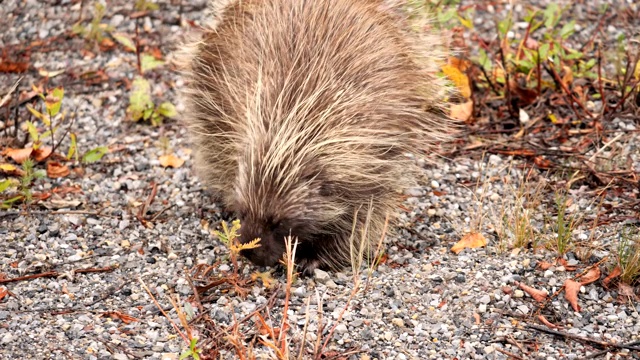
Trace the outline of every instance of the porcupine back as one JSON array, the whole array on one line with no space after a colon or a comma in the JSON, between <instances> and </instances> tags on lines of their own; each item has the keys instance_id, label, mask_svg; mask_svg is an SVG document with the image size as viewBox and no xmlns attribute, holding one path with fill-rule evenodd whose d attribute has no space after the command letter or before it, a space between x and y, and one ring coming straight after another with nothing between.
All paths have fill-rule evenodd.
<instances>
[{"instance_id":1,"label":"porcupine back","mask_svg":"<svg viewBox=\"0 0 640 360\"><path fill-rule=\"evenodd\" d=\"M244 254L258 265L274 265L284 250L284 236L291 234L299 238L298 261L307 273L316 267L337 268L350 263L350 249L357 248L365 231L367 241L377 241L382 234L387 214L392 219L401 201L397 191L413 185L420 168L405 154L427 151L453 133L453 123L439 113L441 94L445 89L443 81L435 76L438 62L442 60L442 39L438 34L407 30L416 20L408 21L400 1L366 0L212 0L212 21L199 39L188 46L183 59L186 82L184 93L187 110L184 118L191 130L197 172L201 178L241 220L241 234L243 243L260 236L262 246Z\"/></svg>"}]
</instances>

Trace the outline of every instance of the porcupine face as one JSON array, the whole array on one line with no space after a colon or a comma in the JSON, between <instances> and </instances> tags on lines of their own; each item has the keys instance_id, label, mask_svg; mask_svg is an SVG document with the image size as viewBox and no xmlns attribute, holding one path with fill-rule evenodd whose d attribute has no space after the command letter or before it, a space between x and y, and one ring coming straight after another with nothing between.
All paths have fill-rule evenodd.
<instances>
[{"instance_id":1,"label":"porcupine face","mask_svg":"<svg viewBox=\"0 0 640 360\"><path fill-rule=\"evenodd\" d=\"M319 238L318 232L324 222L322 218L324 214L322 204L328 199L319 180L314 176L299 175L290 171L284 176L279 172L274 174L273 169L261 169L261 165L255 165L253 171L243 171L242 165L235 192L232 207L241 223L240 236L241 243L248 243L260 237L259 247L242 251L241 254L258 266L274 266L282 259L285 252L285 238L290 235L298 239L297 258L302 254L306 257L314 257L312 249L314 241ZM269 162L263 159L265 163Z\"/></svg>"}]
</instances>

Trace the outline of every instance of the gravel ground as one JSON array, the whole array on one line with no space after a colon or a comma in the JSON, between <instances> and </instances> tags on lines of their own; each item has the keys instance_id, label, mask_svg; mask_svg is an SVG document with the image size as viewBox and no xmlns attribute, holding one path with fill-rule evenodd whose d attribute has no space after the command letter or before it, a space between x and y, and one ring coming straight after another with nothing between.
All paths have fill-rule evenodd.
<instances>
[{"instance_id":1,"label":"gravel ground","mask_svg":"<svg viewBox=\"0 0 640 360\"><path fill-rule=\"evenodd\" d=\"M215 225L224 216L193 175L187 133L173 121L160 128L126 121L128 92L120 78L133 79L136 57L119 49L108 51L83 50L83 40L64 36L80 14L80 3L62 0L46 6L36 0L2 2L1 48L16 49L37 41L50 42L28 54L13 53L33 66L22 81L21 89L27 89L38 76L36 70L67 70L51 84L63 84L67 93L63 108L75 109L78 118L74 127L81 151L107 144L112 151L100 161L61 179L39 180L33 190L42 192L75 186L82 191L53 196L27 215L12 211L0 212L0 271L6 279L55 270L59 275L4 284L11 293L0 301L0 358L67 359L177 359L185 344L143 289L141 278L177 323L177 317L165 295L176 292L184 300L193 293L184 271L198 264L216 264L215 272L228 270L226 249L202 227L203 218ZM410 189L398 233L389 239L386 249L387 261L370 274L366 290L358 291L342 314L354 284L351 274L317 272L313 279L300 279L293 284L288 315L297 342L309 314L309 340L315 341L319 311L330 326L337 325L327 349L339 351L356 347L364 351L352 359L508 359L508 353L531 359L583 358L600 350L595 343L562 338L528 328L539 305L516 285L517 281L554 294L568 278L604 258L614 256L620 236L616 223L595 229L590 246L577 246L565 256L568 264L580 268L574 273L558 265L542 271L537 266L542 261L553 261L554 251L506 250L499 232L499 220L518 198L513 186L522 179L517 160L493 155L481 160L457 157L425 166L425 188ZM640 341L640 305L595 282L580 288L579 303L583 311L575 313L562 294L552 299L542 313L566 333L611 343ZM227 325L268 303L273 293L258 284L250 286L246 299L219 288L208 292L204 310L218 326ZM140 18L142 36L166 55L185 32L178 24L178 6L162 4L162 17ZM155 97L179 104L174 91L182 82L168 67L149 72ZM135 34L135 25L129 18L131 3L110 0L105 21L121 32ZM482 219L480 228L490 241L487 247L452 254L450 247ZM637 124L633 119L616 119L614 129L630 132L628 159L640 171ZM594 215L593 193L585 187L571 192L571 214ZM153 183L157 185L157 195L147 214L154 219L152 228L144 227L135 215L148 197ZM551 195L547 195L531 220L541 232L535 235L541 242L553 236L542 229ZM163 168L158 160L168 143L174 154L187 161L181 168ZM81 74L103 69L108 79L90 86L76 80ZM193 1L183 8L184 19L201 20L203 3ZM592 237L590 227L577 227L572 235L577 244ZM640 358L640 351L622 350L601 358ZM0 89L3 93L18 76L0 73ZM280 294L270 312L278 319L284 304ZM139 320L127 323L108 313L127 314ZM112 267L112 271L81 273L73 270ZM235 359L232 352L222 352L222 358ZM544 178L532 178L529 184L538 185ZM606 201L615 207L616 198ZM256 269L246 266L245 274Z\"/></svg>"}]
</instances>

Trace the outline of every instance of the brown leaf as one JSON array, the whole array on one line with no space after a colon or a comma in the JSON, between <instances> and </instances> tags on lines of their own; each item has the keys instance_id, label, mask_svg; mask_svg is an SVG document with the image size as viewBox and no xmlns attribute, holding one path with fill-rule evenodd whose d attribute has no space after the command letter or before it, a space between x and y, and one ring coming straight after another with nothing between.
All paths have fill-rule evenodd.
<instances>
[{"instance_id":1,"label":"brown leaf","mask_svg":"<svg viewBox=\"0 0 640 360\"><path fill-rule=\"evenodd\" d=\"M536 166L541 169L549 169L552 167L553 163L549 160L541 156L537 156L534 158L534 162Z\"/></svg>"},{"instance_id":2,"label":"brown leaf","mask_svg":"<svg viewBox=\"0 0 640 360\"><path fill-rule=\"evenodd\" d=\"M621 282L618 286L619 294L619 295L624 296L630 297L635 299L636 297L633 286L628 285Z\"/></svg>"},{"instance_id":3,"label":"brown leaf","mask_svg":"<svg viewBox=\"0 0 640 360\"><path fill-rule=\"evenodd\" d=\"M1 287L0 290L0 302L9 292L6 287Z\"/></svg>"},{"instance_id":4,"label":"brown leaf","mask_svg":"<svg viewBox=\"0 0 640 360\"><path fill-rule=\"evenodd\" d=\"M517 94L517 95L520 100L520 105L524 106L532 104L536 100L538 96L537 91L521 87L518 84L512 77L509 82L509 86L512 91Z\"/></svg>"},{"instance_id":5,"label":"brown leaf","mask_svg":"<svg viewBox=\"0 0 640 360\"><path fill-rule=\"evenodd\" d=\"M575 281L571 279L567 279L564 284L565 295L565 299L570 303L575 312L580 312L580 307L578 304L578 293L580 289L581 285L580 283Z\"/></svg>"},{"instance_id":6,"label":"brown leaf","mask_svg":"<svg viewBox=\"0 0 640 360\"><path fill-rule=\"evenodd\" d=\"M472 232L467 234L451 248L451 252L452 251L457 254L466 248L477 248L485 246L487 242L486 238L481 234L476 232Z\"/></svg>"},{"instance_id":7,"label":"brown leaf","mask_svg":"<svg viewBox=\"0 0 640 360\"><path fill-rule=\"evenodd\" d=\"M185 161L183 159L179 158L172 154L168 155L166 155L160 156L159 160L161 165L164 167L170 167L177 168L183 165Z\"/></svg>"},{"instance_id":8,"label":"brown leaf","mask_svg":"<svg viewBox=\"0 0 640 360\"><path fill-rule=\"evenodd\" d=\"M536 266L542 270L548 270L553 264L546 261L540 261Z\"/></svg>"},{"instance_id":9,"label":"brown leaf","mask_svg":"<svg viewBox=\"0 0 640 360\"><path fill-rule=\"evenodd\" d=\"M0 73L22 73L28 70L29 63L13 62L5 60L1 60L3 61L0 61Z\"/></svg>"},{"instance_id":10,"label":"brown leaf","mask_svg":"<svg viewBox=\"0 0 640 360\"><path fill-rule=\"evenodd\" d=\"M622 274L621 268L618 266L616 266L612 271L603 281L603 286L607 289L608 289L609 283L614 279L618 277Z\"/></svg>"},{"instance_id":11,"label":"brown leaf","mask_svg":"<svg viewBox=\"0 0 640 360\"><path fill-rule=\"evenodd\" d=\"M593 267L585 274L579 278L580 282L582 285L586 285L591 283L599 279L601 275L601 270L597 267Z\"/></svg>"},{"instance_id":12,"label":"brown leaf","mask_svg":"<svg viewBox=\"0 0 640 360\"><path fill-rule=\"evenodd\" d=\"M47 163L47 174L49 178L60 178L68 176L70 174L70 170L67 166L54 161L51 161Z\"/></svg>"},{"instance_id":13,"label":"brown leaf","mask_svg":"<svg viewBox=\"0 0 640 360\"><path fill-rule=\"evenodd\" d=\"M503 293L511 295L513 291L511 288L512 287L504 286L502 288Z\"/></svg>"},{"instance_id":14,"label":"brown leaf","mask_svg":"<svg viewBox=\"0 0 640 360\"><path fill-rule=\"evenodd\" d=\"M568 265L567 261L563 258L559 258L557 261L568 271L575 271L577 267L577 266L572 265ZM566 205L569 206L569 204Z\"/></svg>"},{"instance_id":15,"label":"brown leaf","mask_svg":"<svg viewBox=\"0 0 640 360\"><path fill-rule=\"evenodd\" d=\"M32 155L35 160L39 162L45 159L51 154L52 150L50 147L39 147L38 149L34 150L33 151L31 155Z\"/></svg>"},{"instance_id":16,"label":"brown leaf","mask_svg":"<svg viewBox=\"0 0 640 360\"><path fill-rule=\"evenodd\" d=\"M473 102L474 101L470 100L466 102L459 104L452 104L450 108L450 117L462 121L466 121L470 119L472 115L473 111Z\"/></svg>"},{"instance_id":17,"label":"brown leaf","mask_svg":"<svg viewBox=\"0 0 640 360\"><path fill-rule=\"evenodd\" d=\"M104 316L109 317L113 319L120 319L123 323L128 324L132 322L136 322L140 320L136 318L129 315L125 314L115 311L109 311L101 314L100 316Z\"/></svg>"},{"instance_id":18,"label":"brown leaf","mask_svg":"<svg viewBox=\"0 0 640 360\"><path fill-rule=\"evenodd\" d=\"M542 302L545 301L548 295L546 291L542 290L539 290L519 282L515 282L521 289L532 297L532 298L538 302Z\"/></svg>"},{"instance_id":19,"label":"brown leaf","mask_svg":"<svg viewBox=\"0 0 640 360\"><path fill-rule=\"evenodd\" d=\"M538 315L538 319L546 326L552 329L556 329L561 328L561 327L550 322L542 315Z\"/></svg>"},{"instance_id":20,"label":"brown leaf","mask_svg":"<svg viewBox=\"0 0 640 360\"><path fill-rule=\"evenodd\" d=\"M32 148L17 149L11 148L7 148L1 153L4 155L8 156L13 159L16 163L21 164L28 158L29 158L33 150Z\"/></svg>"},{"instance_id":21,"label":"brown leaf","mask_svg":"<svg viewBox=\"0 0 640 360\"><path fill-rule=\"evenodd\" d=\"M479 314L478 313L474 313L473 316L475 320L475 324L478 325L482 324L481 323L481 319Z\"/></svg>"}]
</instances>

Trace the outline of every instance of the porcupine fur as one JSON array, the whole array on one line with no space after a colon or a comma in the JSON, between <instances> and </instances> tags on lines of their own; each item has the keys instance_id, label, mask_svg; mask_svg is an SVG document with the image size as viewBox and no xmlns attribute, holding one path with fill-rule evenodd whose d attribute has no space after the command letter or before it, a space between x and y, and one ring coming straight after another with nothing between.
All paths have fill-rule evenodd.
<instances>
[{"instance_id":1,"label":"porcupine fur","mask_svg":"<svg viewBox=\"0 0 640 360\"><path fill-rule=\"evenodd\" d=\"M392 0L211 0L211 22L197 39L184 47L182 61L185 84L183 91L187 111L184 115L194 146L196 172L202 180L241 221L240 237L243 243L260 238L260 247L241 253L257 265L275 265L285 251L284 238L290 234L299 240L295 261L307 275L317 268L333 270L350 265L352 254L384 237L386 219L392 220L402 200L398 191L414 185L422 169L406 154L427 151L453 134L454 123L443 115L441 99L446 87L442 79L436 76L437 66L444 58L442 35L426 30L428 22L405 12L404 2ZM416 25L425 27L415 31L409 28Z\"/></svg>"}]
</instances>

